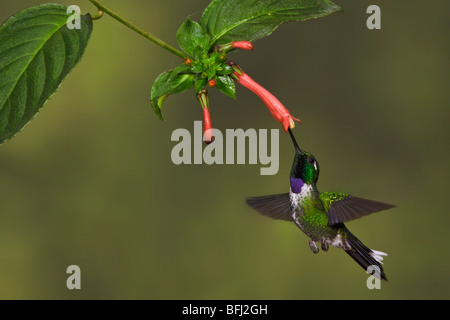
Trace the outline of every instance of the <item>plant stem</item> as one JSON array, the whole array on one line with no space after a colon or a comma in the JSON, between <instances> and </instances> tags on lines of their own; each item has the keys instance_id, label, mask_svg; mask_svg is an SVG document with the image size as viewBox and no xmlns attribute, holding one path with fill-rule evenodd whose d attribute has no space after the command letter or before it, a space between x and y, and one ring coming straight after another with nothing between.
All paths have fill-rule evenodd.
<instances>
[{"instance_id":1,"label":"plant stem","mask_svg":"<svg viewBox=\"0 0 450 320\"><path fill-rule=\"evenodd\" d=\"M183 59L187 58L187 55L181 51L171 46L165 42L153 35L143 30L119 15L113 11L96 0L88 0L92 3L100 10L109 15L116 20L120 22L132 30L150 40L161 47Z\"/></svg>"}]
</instances>

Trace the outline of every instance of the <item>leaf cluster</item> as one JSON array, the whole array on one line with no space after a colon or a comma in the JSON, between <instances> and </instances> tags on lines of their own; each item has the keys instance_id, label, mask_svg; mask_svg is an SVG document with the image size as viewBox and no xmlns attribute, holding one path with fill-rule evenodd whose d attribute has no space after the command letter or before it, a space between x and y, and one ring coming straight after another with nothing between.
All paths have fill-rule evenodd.
<instances>
[{"instance_id":1,"label":"leaf cluster","mask_svg":"<svg viewBox=\"0 0 450 320\"><path fill-rule=\"evenodd\" d=\"M280 24L291 21L302 21L313 18L318 18L342 9L329 0L261 0L257 1L245 0L213 0L203 13L200 24L187 18L180 27L177 33L177 38L179 46L190 58L172 70L164 72L156 79L151 92L151 101L154 110L161 120L163 120L161 108L167 96L194 88L196 93L203 89L210 79L214 79L216 88L229 97L235 98L235 83L229 75L234 71L227 63L229 51L233 50L230 44L236 41L248 41L252 42L270 35Z\"/></svg>"},{"instance_id":2,"label":"leaf cluster","mask_svg":"<svg viewBox=\"0 0 450 320\"><path fill-rule=\"evenodd\" d=\"M74 13L67 13L68 7L58 4L44 4L23 10L9 18L0 28L0 144L11 138L27 124L53 95L66 77L82 58L93 30L92 18L89 14L77 17L80 23L80 28L68 28L68 22ZM300 21L324 16L341 9L329 0L213 0L205 10L199 23L187 18L180 27L176 36L180 47L189 58L173 69L158 76L153 85L151 92L151 103L156 114L162 119L161 107L167 96L194 88L196 94L212 80L216 88L229 97L235 98L235 86L230 74L234 71L227 63L229 52L234 49L229 44L235 41L253 41L269 35L282 23L290 21Z\"/></svg>"}]
</instances>

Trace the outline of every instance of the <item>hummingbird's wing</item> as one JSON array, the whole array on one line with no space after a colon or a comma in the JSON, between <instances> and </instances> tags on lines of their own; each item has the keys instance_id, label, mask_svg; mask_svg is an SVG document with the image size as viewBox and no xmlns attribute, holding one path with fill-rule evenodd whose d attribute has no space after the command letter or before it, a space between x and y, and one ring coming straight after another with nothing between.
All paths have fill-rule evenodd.
<instances>
[{"instance_id":1,"label":"hummingbird's wing","mask_svg":"<svg viewBox=\"0 0 450 320\"><path fill-rule=\"evenodd\" d=\"M365 199L352 196L347 194L332 192L325 192L320 194L321 199L327 212L330 226L339 223L346 222L383 210L395 207L396 206L384 203Z\"/></svg>"},{"instance_id":2,"label":"hummingbird's wing","mask_svg":"<svg viewBox=\"0 0 450 320\"><path fill-rule=\"evenodd\" d=\"M275 219L283 220L288 221L292 221L292 210L291 212L289 193L285 193L283 194L273 195L247 198L246 201L248 205L263 215Z\"/></svg>"}]
</instances>

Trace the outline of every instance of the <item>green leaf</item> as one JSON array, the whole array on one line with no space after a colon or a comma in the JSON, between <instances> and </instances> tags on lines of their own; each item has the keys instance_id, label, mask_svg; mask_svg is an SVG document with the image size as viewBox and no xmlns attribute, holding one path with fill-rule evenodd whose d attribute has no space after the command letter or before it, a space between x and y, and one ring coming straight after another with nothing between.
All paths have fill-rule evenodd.
<instances>
[{"instance_id":1,"label":"green leaf","mask_svg":"<svg viewBox=\"0 0 450 320\"><path fill-rule=\"evenodd\" d=\"M181 26L177 32L176 36L180 47L183 51L190 55L195 57L203 51L207 52L209 48L210 37L198 23L191 20L188 17Z\"/></svg>"},{"instance_id":2,"label":"green leaf","mask_svg":"<svg viewBox=\"0 0 450 320\"><path fill-rule=\"evenodd\" d=\"M197 63L192 67L190 68L192 69L190 69L192 73L201 73L205 71L205 66L201 63Z\"/></svg>"},{"instance_id":3,"label":"green leaf","mask_svg":"<svg viewBox=\"0 0 450 320\"><path fill-rule=\"evenodd\" d=\"M155 112L161 120L164 120L163 116L161 111L163 102L170 94L181 93L193 87L195 74L181 74L173 75L173 70L170 70L159 75L155 81L152 88L151 93L151 100L152 106Z\"/></svg>"},{"instance_id":4,"label":"green leaf","mask_svg":"<svg viewBox=\"0 0 450 320\"><path fill-rule=\"evenodd\" d=\"M171 73L170 77L173 78L179 75L180 74L190 73L191 67L186 65L185 63L181 63L171 71Z\"/></svg>"},{"instance_id":5,"label":"green leaf","mask_svg":"<svg viewBox=\"0 0 450 320\"><path fill-rule=\"evenodd\" d=\"M214 69L210 69L206 71L207 76L208 80L213 79L216 74L216 70Z\"/></svg>"},{"instance_id":6,"label":"green leaf","mask_svg":"<svg viewBox=\"0 0 450 320\"><path fill-rule=\"evenodd\" d=\"M92 21L89 15L81 17L80 23L81 29L69 29L66 24L71 14L67 14L67 6L55 4L46 4L40 6L28 8L9 18L0 28L0 144L11 138L25 126L55 92L65 78L80 60L84 52L93 29Z\"/></svg>"},{"instance_id":7,"label":"green leaf","mask_svg":"<svg viewBox=\"0 0 450 320\"><path fill-rule=\"evenodd\" d=\"M220 91L226 95L234 99L235 99L235 92L236 90L234 81L228 76L218 76L214 79L216 80L216 85L215 87Z\"/></svg>"},{"instance_id":8,"label":"green leaf","mask_svg":"<svg viewBox=\"0 0 450 320\"><path fill-rule=\"evenodd\" d=\"M206 78L201 77L201 75L197 75L196 79L195 80L195 92L197 93L208 83L208 79Z\"/></svg>"},{"instance_id":9,"label":"green leaf","mask_svg":"<svg viewBox=\"0 0 450 320\"><path fill-rule=\"evenodd\" d=\"M228 75L232 73L233 73L233 69L232 67L228 65L224 65L221 69L216 72L219 75Z\"/></svg>"},{"instance_id":10,"label":"green leaf","mask_svg":"<svg viewBox=\"0 0 450 320\"><path fill-rule=\"evenodd\" d=\"M313 18L322 17L342 9L329 0L260 0L256 1L250 0L213 0L210 5L206 8L201 19L201 26L211 36L210 47L219 44L223 44L235 41L254 41L269 35L281 24L290 21L301 21Z\"/></svg>"}]
</instances>

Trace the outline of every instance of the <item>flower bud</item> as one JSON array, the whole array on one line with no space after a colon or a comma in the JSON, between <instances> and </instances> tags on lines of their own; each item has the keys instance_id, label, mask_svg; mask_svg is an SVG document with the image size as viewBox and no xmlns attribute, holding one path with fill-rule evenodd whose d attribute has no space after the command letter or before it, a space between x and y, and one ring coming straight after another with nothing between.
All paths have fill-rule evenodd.
<instances>
[{"instance_id":1,"label":"flower bud","mask_svg":"<svg viewBox=\"0 0 450 320\"><path fill-rule=\"evenodd\" d=\"M203 139L206 144L209 144L213 142L214 141L213 130L211 123L211 120L209 110L208 108L204 108L203 111Z\"/></svg>"},{"instance_id":2,"label":"flower bud","mask_svg":"<svg viewBox=\"0 0 450 320\"><path fill-rule=\"evenodd\" d=\"M214 79L210 79L208 82L209 87L211 87L211 88L216 86L216 80Z\"/></svg>"},{"instance_id":3,"label":"flower bud","mask_svg":"<svg viewBox=\"0 0 450 320\"><path fill-rule=\"evenodd\" d=\"M249 51L253 51L253 44L251 42L247 41L237 41L232 43L232 48L236 48Z\"/></svg>"},{"instance_id":4,"label":"flower bud","mask_svg":"<svg viewBox=\"0 0 450 320\"><path fill-rule=\"evenodd\" d=\"M232 49L238 49L250 51L253 51L253 44L249 41L236 41L234 42L233 42L221 45L217 45L215 48L215 51L218 52L227 52L231 50Z\"/></svg>"},{"instance_id":5,"label":"flower bud","mask_svg":"<svg viewBox=\"0 0 450 320\"><path fill-rule=\"evenodd\" d=\"M214 140L213 131L211 121L209 110L209 101L208 97L207 90L203 89L201 90L200 90L198 94L198 98L202 106L203 112L203 141L207 144L211 144Z\"/></svg>"}]
</instances>

